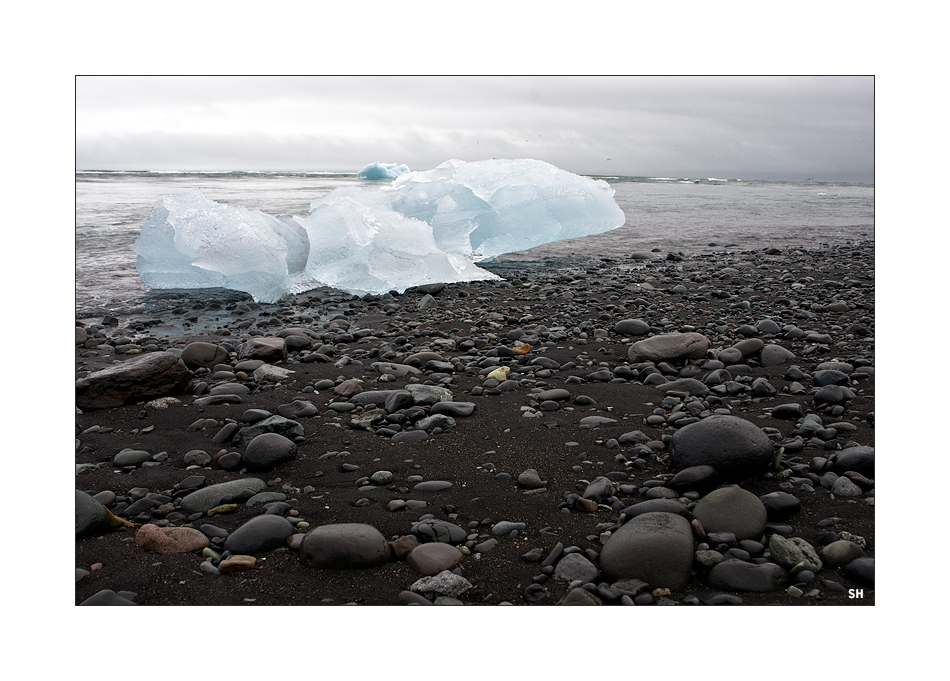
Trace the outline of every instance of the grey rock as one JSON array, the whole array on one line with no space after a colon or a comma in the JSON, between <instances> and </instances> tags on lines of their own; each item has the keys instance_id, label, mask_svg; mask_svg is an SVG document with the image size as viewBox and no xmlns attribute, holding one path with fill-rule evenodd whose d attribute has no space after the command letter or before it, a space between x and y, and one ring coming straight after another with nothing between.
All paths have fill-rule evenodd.
<instances>
[{"instance_id":1,"label":"grey rock","mask_svg":"<svg viewBox=\"0 0 950 681\"><path fill-rule=\"evenodd\" d=\"M588 484L582 495L583 498L593 500L599 504L605 501L608 497L613 496L616 492L611 480L603 476L599 476Z\"/></svg>"},{"instance_id":2,"label":"grey rock","mask_svg":"<svg viewBox=\"0 0 950 681\"><path fill-rule=\"evenodd\" d=\"M707 533L721 533L726 532L734 534L737 539L757 539L763 535L767 522L767 511L760 499L752 493L738 487L725 487L713 491L698 501L692 511L693 516L701 522Z\"/></svg>"},{"instance_id":3,"label":"grey rock","mask_svg":"<svg viewBox=\"0 0 950 681\"><path fill-rule=\"evenodd\" d=\"M294 526L282 516L266 514L254 517L239 527L229 535L225 542L225 547L234 554L251 555L272 550L285 545L287 537L294 533Z\"/></svg>"},{"instance_id":4,"label":"grey rock","mask_svg":"<svg viewBox=\"0 0 950 681\"><path fill-rule=\"evenodd\" d=\"M575 587L568 592L556 605L575 606L580 606L603 605L603 601L597 596L583 588L579 587Z\"/></svg>"},{"instance_id":5,"label":"grey rock","mask_svg":"<svg viewBox=\"0 0 950 681\"><path fill-rule=\"evenodd\" d=\"M245 385L238 383L231 383L230 382L216 385L209 390L209 395L232 395L245 396L250 393L250 389Z\"/></svg>"},{"instance_id":6,"label":"grey rock","mask_svg":"<svg viewBox=\"0 0 950 681\"><path fill-rule=\"evenodd\" d=\"M93 533L97 530L108 526L106 509L101 503L85 492L76 489L75 515L76 537L84 536Z\"/></svg>"},{"instance_id":7,"label":"grey rock","mask_svg":"<svg viewBox=\"0 0 950 681\"><path fill-rule=\"evenodd\" d=\"M599 562L606 578L614 582L622 579L633 578L644 580L652 586L680 589L688 584L694 551L693 535L689 521L680 515L660 512L640 514L623 525L608 538L601 552Z\"/></svg>"},{"instance_id":8,"label":"grey rock","mask_svg":"<svg viewBox=\"0 0 950 681\"><path fill-rule=\"evenodd\" d=\"M718 551L706 549L708 550L699 550L695 552L694 557L695 561L706 569L710 569L724 560L723 554Z\"/></svg>"},{"instance_id":9,"label":"grey rock","mask_svg":"<svg viewBox=\"0 0 950 681\"><path fill-rule=\"evenodd\" d=\"M417 375L423 373L420 369L406 364L386 362L375 362L371 364L372 368L382 374L391 374L397 377L404 377L410 375Z\"/></svg>"},{"instance_id":10,"label":"grey rock","mask_svg":"<svg viewBox=\"0 0 950 681\"><path fill-rule=\"evenodd\" d=\"M453 485L450 481L432 480L418 483L412 488L416 491L423 492L436 492L443 491L452 487Z\"/></svg>"},{"instance_id":11,"label":"grey rock","mask_svg":"<svg viewBox=\"0 0 950 681\"><path fill-rule=\"evenodd\" d=\"M268 364L264 364L253 371L253 378L259 383L278 383L290 377L295 371L280 367Z\"/></svg>"},{"instance_id":12,"label":"grey rock","mask_svg":"<svg viewBox=\"0 0 950 681\"><path fill-rule=\"evenodd\" d=\"M856 446L847 448L839 452L835 461L835 468L839 473L843 473L847 471L854 471L869 477L874 477L874 447L866 446Z\"/></svg>"},{"instance_id":13,"label":"grey rock","mask_svg":"<svg viewBox=\"0 0 950 681\"><path fill-rule=\"evenodd\" d=\"M410 552L406 559L408 565L417 573L424 576L434 576L445 570L450 570L463 559L463 554L459 549L449 544L438 542L420 544Z\"/></svg>"},{"instance_id":14,"label":"grey rock","mask_svg":"<svg viewBox=\"0 0 950 681\"><path fill-rule=\"evenodd\" d=\"M795 360L795 354L781 346L776 344L769 344L762 349L760 357L760 364L764 367L771 367L789 363Z\"/></svg>"},{"instance_id":15,"label":"grey rock","mask_svg":"<svg viewBox=\"0 0 950 681\"><path fill-rule=\"evenodd\" d=\"M787 419L794 419L801 418L804 413L802 407L797 403L788 403L774 406L771 411L772 418Z\"/></svg>"},{"instance_id":16,"label":"grey rock","mask_svg":"<svg viewBox=\"0 0 950 681\"><path fill-rule=\"evenodd\" d=\"M710 465L726 480L740 480L765 472L773 459L773 444L763 430L745 419L726 415L714 415L683 427L676 431L670 440L670 466L672 470L679 471L693 466Z\"/></svg>"},{"instance_id":17,"label":"grey rock","mask_svg":"<svg viewBox=\"0 0 950 681\"><path fill-rule=\"evenodd\" d=\"M861 496L862 492L861 488L850 479L846 477L842 476L833 481L831 488L831 492L836 496L849 497Z\"/></svg>"},{"instance_id":18,"label":"grey rock","mask_svg":"<svg viewBox=\"0 0 950 681\"><path fill-rule=\"evenodd\" d=\"M431 406L430 415L444 414L454 417L467 417L472 415L476 408L475 403L469 402L441 401Z\"/></svg>"},{"instance_id":19,"label":"grey rock","mask_svg":"<svg viewBox=\"0 0 950 681\"><path fill-rule=\"evenodd\" d=\"M710 393L710 389L703 382L693 378L681 378L669 382L657 385L656 388L664 392L682 392L692 396L704 396Z\"/></svg>"},{"instance_id":20,"label":"grey rock","mask_svg":"<svg viewBox=\"0 0 950 681\"><path fill-rule=\"evenodd\" d=\"M445 388L438 386L432 386L420 384L412 384L405 387L412 396L415 404L424 405L432 405L440 401L453 401L453 395L451 391Z\"/></svg>"},{"instance_id":21,"label":"grey rock","mask_svg":"<svg viewBox=\"0 0 950 681\"><path fill-rule=\"evenodd\" d=\"M303 437L305 433L303 426L298 422L279 415L275 415L239 430L235 435L232 442L237 447L243 447L262 434L269 433L275 433L283 436L288 439L292 440L297 437Z\"/></svg>"},{"instance_id":22,"label":"grey rock","mask_svg":"<svg viewBox=\"0 0 950 681\"><path fill-rule=\"evenodd\" d=\"M625 319L616 323L614 327L614 331L619 334L631 336L647 335L650 331L650 325L644 321L639 319Z\"/></svg>"},{"instance_id":23,"label":"grey rock","mask_svg":"<svg viewBox=\"0 0 950 681\"><path fill-rule=\"evenodd\" d=\"M248 443L243 460L249 472L264 472L272 470L282 463L288 462L296 458L297 450L295 443L282 435L272 432L266 432L257 436Z\"/></svg>"},{"instance_id":24,"label":"grey rock","mask_svg":"<svg viewBox=\"0 0 950 681\"><path fill-rule=\"evenodd\" d=\"M212 457L203 450L190 450L184 455L183 460L186 466L196 465L203 467L211 463Z\"/></svg>"},{"instance_id":25,"label":"grey rock","mask_svg":"<svg viewBox=\"0 0 950 681\"><path fill-rule=\"evenodd\" d=\"M351 428L358 430L371 430L382 423L387 415L386 409L374 408L360 413L353 416L349 424Z\"/></svg>"},{"instance_id":26,"label":"grey rock","mask_svg":"<svg viewBox=\"0 0 950 681\"><path fill-rule=\"evenodd\" d=\"M596 416L590 416L580 419L580 425L590 428L593 428L605 425L609 425L617 422L617 420L606 417Z\"/></svg>"},{"instance_id":27,"label":"grey rock","mask_svg":"<svg viewBox=\"0 0 950 681\"><path fill-rule=\"evenodd\" d=\"M410 533L418 539L420 543L435 542L440 542L454 544L460 544L466 540L468 533L462 528L449 522L435 519L430 519L419 522L411 528Z\"/></svg>"},{"instance_id":28,"label":"grey rock","mask_svg":"<svg viewBox=\"0 0 950 681\"><path fill-rule=\"evenodd\" d=\"M380 407L385 406L390 399L395 395L400 395L404 400L402 404L392 409L386 409L389 413L412 405L411 396L406 391L396 390L370 390L360 392L349 397L349 402L359 407L371 404Z\"/></svg>"},{"instance_id":29,"label":"grey rock","mask_svg":"<svg viewBox=\"0 0 950 681\"><path fill-rule=\"evenodd\" d=\"M144 450L122 449L113 459L113 465L120 467L131 466L140 466L144 463L152 460L152 454Z\"/></svg>"},{"instance_id":30,"label":"grey rock","mask_svg":"<svg viewBox=\"0 0 950 681\"><path fill-rule=\"evenodd\" d=\"M180 355L182 360L189 370L194 370L203 367L211 369L216 365L227 361L229 357L229 353L223 347L207 342L192 342L185 346Z\"/></svg>"},{"instance_id":31,"label":"grey rock","mask_svg":"<svg viewBox=\"0 0 950 681\"><path fill-rule=\"evenodd\" d=\"M181 394L191 381L191 373L178 355L171 352L150 352L135 357L122 363L92 373L76 381L76 406L85 410L117 407L129 401L138 401Z\"/></svg>"},{"instance_id":32,"label":"grey rock","mask_svg":"<svg viewBox=\"0 0 950 681\"><path fill-rule=\"evenodd\" d=\"M365 395L372 393L387 393L385 399L382 404L387 413L391 414L401 410L407 409L415 404L414 400L410 392L403 390L397 390L393 391L368 391L350 399L355 403L360 403L363 401L357 402L357 398L361 398ZM375 404L380 404L377 400Z\"/></svg>"},{"instance_id":33,"label":"grey rock","mask_svg":"<svg viewBox=\"0 0 950 681\"><path fill-rule=\"evenodd\" d=\"M266 488L266 483L258 478L243 478L209 486L198 490L182 498L181 503L182 512L188 514L205 512L219 504L220 499L226 496L236 495L245 489L248 489L255 493L262 491Z\"/></svg>"},{"instance_id":34,"label":"grey rock","mask_svg":"<svg viewBox=\"0 0 950 681\"><path fill-rule=\"evenodd\" d=\"M307 400L295 400L288 404L278 405L277 410L279 415L292 420L294 419L313 416L317 415L319 412L316 406L311 402Z\"/></svg>"},{"instance_id":35,"label":"grey rock","mask_svg":"<svg viewBox=\"0 0 950 681\"><path fill-rule=\"evenodd\" d=\"M121 606L136 605L133 601L121 595L110 589L104 589L83 601L78 605L85 606Z\"/></svg>"},{"instance_id":36,"label":"grey rock","mask_svg":"<svg viewBox=\"0 0 950 681\"><path fill-rule=\"evenodd\" d=\"M785 570L775 563L767 563L757 564L733 559L723 561L712 568L707 577L707 583L714 588L737 592L758 592L762 593L780 590L784 587L787 577Z\"/></svg>"},{"instance_id":37,"label":"grey rock","mask_svg":"<svg viewBox=\"0 0 950 681\"><path fill-rule=\"evenodd\" d=\"M428 438L428 434L424 431L418 430L412 431L405 431L397 433L391 437L391 441L395 443L404 442L419 442Z\"/></svg>"},{"instance_id":38,"label":"grey rock","mask_svg":"<svg viewBox=\"0 0 950 681\"><path fill-rule=\"evenodd\" d=\"M492 526L491 530L491 534L495 536L504 536L513 531L522 531L526 528L526 524L522 522L501 521Z\"/></svg>"},{"instance_id":39,"label":"grey rock","mask_svg":"<svg viewBox=\"0 0 950 681\"><path fill-rule=\"evenodd\" d=\"M822 568L822 562L815 550L806 540L800 537L786 538L774 533L769 539L769 550L773 561L782 567L789 570L795 567L817 572Z\"/></svg>"},{"instance_id":40,"label":"grey rock","mask_svg":"<svg viewBox=\"0 0 950 681\"><path fill-rule=\"evenodd\" d=\"M239 353L240 359L256 359L270 364L287 359L287 351L284 339L277 337L254 337L247 340L241 347Z\"/></svg>"},{"instance_id":41,"label":"grey rock","mask_svg":"<svg viewBox=\"0 0 950 681\"><path fill-rule=\"evenodd\" d=\"M824 404L833 405L845 405L848 400L854 399L855 393L847 387L835 385L827 385L818 389L813 398L814 404L819 406Z\"/></svg>"},{"instance_id":42,"label":"grey rock","mask_svg":"<svg viewBox=\"0 0 950 681\"><path fill-rule=\"evenodd\" d=\"M410 586L411 591L425 596L430 599L442 596L457 598L470 589L473 585L463 577L445 569L438 574L433 576L422 577Z\"/></svg>"},{"instance_id":43,"label":"grey rock","mask_svg":"<svg viewBox=\"0 0 950 681\"><path fill-rule=\"evenodd\" d=\"M776 522L785 520L798 512L801 507L801 503L794 495L780 491L775 491L758 497L766 509L768 522Z\"/></svg>"},{"instance_id":44,"label":"grey rock","mask_svg":"<svg viewBox=\"0 0 950 681\"><path fill-rule=\"evenodd\" d=\"M559 580L568 581L579 580L585 583L590 582L595 582L600 574L600 570L586 557L581 553L571 553L566 555L557 563L554 573L554 578Z\"/></svg>"},{"instance_id":45,"label":"grey rock","mask_svg":"<svg viewBox=\"0 0 950 681\"><path fill-rule=\"evenodd\" d=\"M542 480L537 470L535 469L526 469L517 477L517 485L526 489L539 489L545 487L546 481Z\"/></svg>"},{"instance_id":46,"label":"grey rock","mask_svg":"<svg viewBox=\"0 0 950 681\"><path fill-rule=\"evenodd\" d=\"M825 565L832 569L845 566L855 559L864 557L864 551L859 545L851 541L840 539L825 546L821 549L821 557Z\"/></svg>"},{"instance_id":47,"label":"grey rock","mask_svg":"<svg viewBox=\"0 0 950 681\"><path fill-rule=\"evenodd\" d=\"M391 548L384 536L374 526L358 523L345 523L320 526L307 533L300 545L300 561L304 566L322 569L338 569L369 568L388 562L391 557Z\"/></svg>"},{"instance_id":48,"label":"grey rock","mask_svg":"<svg viewBox=\"0 0 950 681\"><path fill-rule=\"evenodd\" d=\"M764 346L764 342L760 339L756 338L748 338L736 342L733 347L738 350L739 350L743 358L749 357L762 350Z\"/></svg>"},{"instance_id":49,"label":"grey rock","mask_svg":"<svg viewBox=\"0 0 950 681\"><path fill-rule=\"evenodd\" d=\"M718 473L714 467L709 465L697 465L682 469L667 483L669 487L679 492L696 491L701 493L705 493L715 488L719 482L719 477Z\"/></svg>"},{"instance_id":50,"label":"grey rock","mask_svg":"<svg viewBox=\"0 0 950 681\"><path fill-rule=\"evenodd\" d=\"M874 567L875 563L873 558L863 557L852 561L845 567L844 572L846 576L859 584L870 588L874 588L875 578L874 579L875 572Z\"/></svg>"},{"instance_id":51,"label":"grey rock","mask_svg":"<svg viewBox=\"0 0 950 681\"><path fill-rule=\"evenodd\" d=\"M851 382L848 374L837 370L829 369L815 371L812 377L816 386L823 387L829 385L849 386Z\"/></svg>"},{"instance_id":52,"label":"grey rock","mask_svg":"<svg viewBox=\"0 0 950 681\"><path fill-rule=\"evenodd\" d=\"M671 513L682 516L688 520L691 516L689 510L679 501L675 499L652 499L635 504L625 508L622 512L628 520L645 513L658 512Z\"/></svg>"},{"instance_id":53,"label":"grey rock","mask_svg":"<svg viewBox=\"0 0 950 681\"><path fill-rule=\"evenodd\" d=\"M456 422L454 418L443 413L436 413L421 419L415 423L415 427L419 430L430 431L436 428L440 428L444 431L450 430L456 426Z\"/></svg>"},{"instance_id":54,"label":"grey rock","mask_svg":"<svg viewBox=\"0 0 950 681\"><path fill-rule=\"evenodd\" d=\"M646 361L670 361L682 359L700 359L706 356L709 345L708 339L701 334L693 332L677 333L659 335L633 343L628 351L628 360L635 363Z\"/></svg>"}]
</instances>

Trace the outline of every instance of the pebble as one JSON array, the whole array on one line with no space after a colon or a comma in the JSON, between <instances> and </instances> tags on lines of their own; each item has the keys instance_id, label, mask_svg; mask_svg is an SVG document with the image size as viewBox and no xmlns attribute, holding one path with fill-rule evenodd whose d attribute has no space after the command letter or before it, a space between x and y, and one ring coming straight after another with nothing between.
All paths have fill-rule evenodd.
<instances>
[{"instance_id":1,"label":"pebble","mask_svg":"<svg viewBox=\"0 0 950 681\"><path fill-rule=\"evenodd\" d=\"M273 432L265 432L254 437L247 445L243 458L244 464L250 472L266 472L272 470L281 464L294 460L297 455L297 448L295 443L283 435Z\"/></svg>"},{"instance_id":2,"label":"pebble","mask_svg":"<svg viewBox=\"0 0 950 681\"><path fill-rule=\"evenodd\" d=\"M501 521L495 524L491 528L491 534L495 536L503 536L507 535L513 531L522 531L526 528L526 524L522 522Z\"/></svg>"},{"instance_id":3,"label":"pebble","mask_svg":"<svg viewBox=\"0 0 950 681\"><path fill-rule=\"evenodd\" d=\"M434 600L437 596L446 596L457 598L473 587L467 579L448 570L445 570L433 576L422 577L410 586L410 591Z\"/></svg>"},{"instance_id":4,"label":"pebble","mask_svg":"<svg viewBox=\"0 0 950 681\"><path fill-rule=\"evenodd\" d=\"M343 523L319 526L307 533L300 545L300 561L304 566L320 569L342 569L367 568L382 564L390 560L393 551L381 532L371 525L356 523Z\"/></svg>"},{"instance_id":5,"label":"pebble","mask_svg":"<svg viewBox=\"0 0 950 681\"><path fill-rule=\"evenodd\" d=\"M232 555L221 560L217 568L222 574L227 574L251 570L256 566L257 560L254 556L246 555ZM202 562L202 566L208 564Z\"/></svg>"},{"instance_id":6,"label":"pebble","mask_svg":"<svg viewBox=\"0 0 950 681\"><path fill-rule=\"evenodd\" d=\"M246 554L250 555L268 551L284 546L288 537L294 532L294 527L288 520L278 515L264 514L252 518L232 532L225 541L225 548L236 554Z\"/></svg>"},{"instance_id":7,"label":"pebble","mask_svg":"<svg viewBox=\"0 0 950 681\"><path fill-rule=\"evenodd\" d=\"M431 481L425 481L414 485L413 490L420 492L437 492L446 490L452 487L453 483L446 481L433 480Z\"/></svg>"},{"instance_id":8,"label":"pebble","mask_svg":"<svg viewBox=\"0 0 950 681\"><path fill-rule=\"evenodd\" d=\"M712 568L707 577L708 584L714 588L741 593L746 592L765 592L776 591L783 588L787 578L787 573L779 566L774 563L755 564L737 560L725 560Z\"/></svg>"},{"instance_id":9,"label":"pebble","mask_svg":"<svg viewBox=\"0 0 950 681\"><path fill-rule=\"evenodd\" d=\"M418 574L426 576L434 576L445 570L451 570L462 560L463 554L456 547L446 543L433 542L418 545L410 551L406 557L407 564Z\"/></svg>"},{"instance_id":10,"label":"pebble","mask_svg":"<svg viewBox=\"0 0 950 681\"><path fill-rule=\"evenodd\" d=\"M135 535L135 545L150 552L162 554L173 554L199 552L210 544L208 537L197 529L185 527L160 527L154 524L148 523L140 527Z\"/></svg>"},{"instance_id":11,"label":"pebble","mask_svg":"<svg viewBox=\"0 0 950 681\"><path fill-rule=\"evenodd\" d=\"M600 570L586 557L580 553L571 553L559 560L555 568L554 574L554 578L560 580L570 582L577 580L584 582L594 582L600 574Z\"/></svg>"},{"instance_id":12,"label":"pebble","mask_svg":"<svg viewBox=\"0 0 950 681\"><path fill-rule=\"evenodd\" d=\"M707 533L727 532L734 534L737 539L756 539L762 536L767 523L767 511L762 502L753 493L738 487L724 487L710 493L698 501L692 512L693 516L701 522Z\"/></svg>"}]
</instances>

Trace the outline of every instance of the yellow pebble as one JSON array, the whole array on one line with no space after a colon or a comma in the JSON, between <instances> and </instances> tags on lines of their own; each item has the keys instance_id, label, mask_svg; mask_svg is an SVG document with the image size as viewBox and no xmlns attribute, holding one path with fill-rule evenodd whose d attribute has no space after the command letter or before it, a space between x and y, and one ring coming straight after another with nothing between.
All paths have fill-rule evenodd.
<instances>
[{"instance_id":1,"label":"yellow pebble","mask_svg":"<svg viewBox=\"0 0 950 681\"><path fill-rule=\"evenodd\" d=\"M488 374L488 378L493 378L497 380L502 381L507 380L510 373L510 367L503 366L494 370Z\"/></svg>"}]
</instances>

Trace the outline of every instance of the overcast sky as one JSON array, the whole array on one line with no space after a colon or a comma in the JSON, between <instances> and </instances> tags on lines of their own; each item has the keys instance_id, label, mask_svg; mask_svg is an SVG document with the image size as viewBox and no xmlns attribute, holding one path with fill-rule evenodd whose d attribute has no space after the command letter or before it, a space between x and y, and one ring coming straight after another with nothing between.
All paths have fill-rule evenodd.
<instances>
[{"instance_id":1,"label":"overcast sky","mask_svg":"<svg viewBox=\"0 0 950 681\"><path fill-rule=\"evenodd\" d=\"M273 170L310 170L355 171L372 161L404 163L414 170L433 168L447 159L536 158L584 174L874 181L874 80L870 77L399 77L80 77L76 81L76 169Z\"/></svg>"}]
</instances>

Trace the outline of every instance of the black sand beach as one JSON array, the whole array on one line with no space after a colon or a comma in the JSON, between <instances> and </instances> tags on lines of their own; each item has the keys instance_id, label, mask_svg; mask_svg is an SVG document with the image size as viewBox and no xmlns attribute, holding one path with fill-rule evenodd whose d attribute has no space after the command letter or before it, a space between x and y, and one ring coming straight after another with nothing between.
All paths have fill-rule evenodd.
<instances>
[{"instance_id":1,"label":"black sand beach","mask_svg":"<svg viewBox=\"0 0 950 681\"><path fill-rule=\"evenodd\" d=\"M503 281L471 282L362 298L331 290L312 291L276 305L258 305L234 292L164 292L153 315L76 326L77 604L200 605L609 604L874 605L874 245L861 245L708 254L610 253L582 268L499 263ZM163 379L96 378L101 370L165 353L180 354L193 343L183 362L172 357ZM706 346L648 359L633 344L672 333L701 336ZM730 425L705 432L706 448L743 461L735 466L683 465L699 456L685 435L716 421ZM287 435L249 453L250 428L266 417ZM250 479L202 505L189 496L212 485ZM647 538L630 539L620 530L637 522ZM161 553L162 547L197 540L184 553ZM418 583L427 573L441 573L443 586ZM669 575L641 564L649 551ZM99 503L133 527L109 520ZM729 497L724 507L708 508L718 496ZM731 439L732 427L754 434Z\"/></svg>"}]
</instances>

